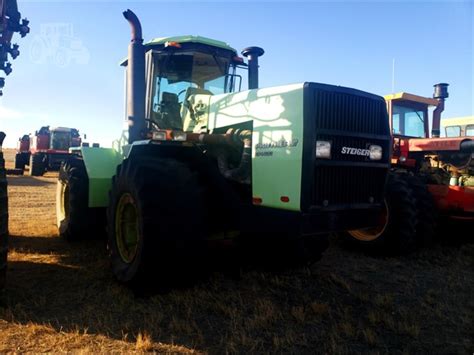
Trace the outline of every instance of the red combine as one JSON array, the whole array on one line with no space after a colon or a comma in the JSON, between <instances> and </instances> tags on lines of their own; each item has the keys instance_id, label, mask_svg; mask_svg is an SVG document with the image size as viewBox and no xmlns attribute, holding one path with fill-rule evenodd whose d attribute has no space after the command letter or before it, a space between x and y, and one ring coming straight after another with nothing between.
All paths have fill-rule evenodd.
<instances>
[{"instance_id":1,"label":"red combine","mask_svg":"<svg viewBox=\"0 0 474 355\"><path fill-rule=\"evenodd\" d=\"M474 219L474 137L467 136L440 138L440 122L445 100L449 96L446 83L434 85L435 89L433 99L406 93L401 93L385 96L393 136L392 169L386 193L386 212L381 217L379 227L348 232L349 239L369 248L390 253L411 251L416 247L430 242L434 234L438 221L451 220L471 226ZM434 107L430 133L429 107Z\"/></svg>"},{"instance_id":2,"label":"red combine","mask_svg":"<svg viewBox=\"0 0 474 355\"><path fill-rule=\"evenodd\" d=\"M47 171L58 171L62 161L66 159L69 155L69 148L81 146L81 140L78 129L73 128L59 127L50 129L48 125L40 128L35 134L30 136L26 135L19 139L18 148L15 160L15 167L18 169L24 169L25 165L29 165L29 171L31 176L41 176Z\"/></svg>"},{"instance_id":3,"label":"red combine","mask_svg":"<svg viewBox=\"0 0 474 355\"><path fill-rule=\"evenodd\" d=\"M25 166L29 164L30 150L30 136L25 134L20 138L17 144L17 152L15 156L15 169L19 169L24 170Z\"/></svg>"}]
</instances>

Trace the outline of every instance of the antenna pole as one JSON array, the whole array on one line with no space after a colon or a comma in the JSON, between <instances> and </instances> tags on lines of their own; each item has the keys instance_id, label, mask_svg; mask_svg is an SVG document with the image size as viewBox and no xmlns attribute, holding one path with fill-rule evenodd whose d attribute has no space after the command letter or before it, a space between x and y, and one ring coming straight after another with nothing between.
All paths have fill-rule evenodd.
<instances>
[{"instance_id":1,"label":"antenna pole","mask_svg":"<svg viewBox=\"0 0 474 355\"><path fill-rule=\"evenodd\" d=\"M392 63L392 94L393 94L395 90L394 91L395 85L395 58L393 58Z\"/></svg>"}]
</instances>

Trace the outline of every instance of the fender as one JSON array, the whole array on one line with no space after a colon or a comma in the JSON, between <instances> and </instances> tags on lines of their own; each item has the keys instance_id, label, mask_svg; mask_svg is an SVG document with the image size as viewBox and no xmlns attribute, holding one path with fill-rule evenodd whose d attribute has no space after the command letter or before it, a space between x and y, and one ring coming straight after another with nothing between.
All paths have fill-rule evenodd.
<instances>
[{"instance_id":1,"label":"fender","mask_svg":"<svg viewBox=\"0 0 474 355\"><path fill-rule=\"evenodd\" d=\"M88 177L89 191L88 207L92 208L97 207L108 207L108 193L111 187L112 179L113 175L115 175L117 166L122 162L123 156L115 150L111 148L85 147L78 148L71 148L69 152L80 155L83 159L86 169Z\"/></svg>"}]
</instances>

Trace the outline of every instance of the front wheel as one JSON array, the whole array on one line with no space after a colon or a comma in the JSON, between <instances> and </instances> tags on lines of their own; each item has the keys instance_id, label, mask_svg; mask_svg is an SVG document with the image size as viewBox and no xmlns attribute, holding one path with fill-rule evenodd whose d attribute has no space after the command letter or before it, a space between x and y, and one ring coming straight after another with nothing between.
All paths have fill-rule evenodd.
<instances>
[{"instance_id":1,"label":"front wheel","mask_svg":"<svg viewBox=\"0 0 474 355\"><path fill-rule=\"evenodd\" d=\"M105 234L105 222L104 209L98 208L93 209L88 207L88 200L89 190L88 177L84 163L82 159L78 157L73 156L61 164L57 185L56 202L56 210L57 224L60 236L69 241L95 238Z\"/></svg>"},{"instance_id":2,"label":"front wheel","mask_svg":"<svg viewBox=\"0 0 474 355\"><path fill-rule=\"evenodd\" d=\"M416 201L413 192L405 178L397 174L390 174L386 186L384 209L380 216L379 224L375 227L352 230L343 233L343 237L347 241L349 245L359 247L375 254L393 255L398 254L404 254L414 251L416 244L416 237L417 215Z\"/></svg>"},{"instance_id":3,"label":"front wheel","mask_svg":"<svg viewBox=\"0 0 474 355\"><path fill-rule=\"evenodd\" d=\"M27 163L26 158L27 160L27 156L23 153L17 153L15 156L15 169L17 169L24 170L25 166Z\"/></svg>"},{"instance_id":4,"label":"front wheel","mask_svg":"<svg viewBox=\"0 0 474 355\"><path fill-rule=\"evenodd\" d=\"M438 212L433 197L429 191L426 184L417 176L407 176L407 181L413 192L416 201L417 213L416 240L417 246L421 248L422 247L430 246L433 242L437 227L437 222Z\"/></svg>"},{"instance_id":5,"label":"front wheel","mask_svg":"<svg viewBox=\"0 0 474 355\"><path fill-rule=\"evenodd\" d=\"M202 187L199 182L197 173L191 171L186 164L172 159L163 159L152 157L134 157L125 160L117 169L117 173L113 178L109 206L107 210L108 230L108 241L112 270L117 280L134 288L148 287L154 283L159 288L167 288L179 271L184 270L191 260L199 254L199 249L206 234L206 214L205 198Z\"/></svg>"}]
</instances>

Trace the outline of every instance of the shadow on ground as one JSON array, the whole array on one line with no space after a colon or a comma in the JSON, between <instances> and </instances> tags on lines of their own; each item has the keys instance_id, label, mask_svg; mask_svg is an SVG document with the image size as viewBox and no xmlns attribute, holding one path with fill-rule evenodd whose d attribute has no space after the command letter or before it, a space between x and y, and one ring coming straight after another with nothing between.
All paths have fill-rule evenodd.
<instances>
[{"instance_id":1,"label":"shadow on ground","mask_svg":"<svg viewBox=\"0 0 474 355\"><path fill-rule=\"evenodd\" d=\"M56 185L57 181L57 175L51 175L44 177L37 177L27 176L8 176L8 182L9 186L18 186L41 187L51 185Z\"/></svg>"},{"instance_id":2,"label":"shadow on ground","mask_svg":"<svg viewBox=\"0 0 474 355\"><path fill-rule=\"evenodd\" d=\"M52 327L49 343L40 349L46 352L78 350L88 345L84 333L131 345L139 334L147 334L153 343L176 344L201 351L215 353L275 353L351 353L355 352L396 353L471 353L473 348L474 280L474 244L442 243L415 255L397 258L375 258L344 249L335 238L321 261L311 267L273 272L244 263L241 258L223 251L215 251L219 256L210 270L194 284L186 282L167 293L149 292L139 297L130 290L115 282L111 274L104 241L68 243L56 236L54 209L55 178L10 177L10 231L16 235L11 238L9 260L8 285L0 311L0 333L6 338L5 329L10 329L13 340L6 345L0 340L0 349L12 350L25 343L25 336L36 339L42 338L42 327ZM60 347L56 342L66 333L77 334L75 347L69 346L67 338ZM257 259L275 255L269 247L252 250ZM195 264L187 265L190 274L194 274L199 264L209 261L206 255L199 255ZM236 268L229 268L237 261L244 270L238 278ZM160 283L153 275L148 281L152 289ZM176 257L172 266L186 264L184 258ZM28 332L31 326L40 327L39 334ZM445 235L451 239L455 232L449 228ZM154 345L145 349L160 351L159 345ZM131 349L120 347L111 350L126 351ZM36 344L31 343L30 351L37 350Z\"/></svg>"},{"instance_id":3,"label":"shadow on ground","mask_svg":"<svg viewBox=\"0 0 474 355\"><path fill-rule=\"evenodd\" d=\"M239 280L234 280L217 271L193 286L176 289L168 293L137 297L129 290L113 281L103 241L69 244L56 237L13 237L11 244L14 256L10 264L5 308L0 308L0 319L22 323L49 324L59 331L86 329L89 334L101 334L114 339L127 340L144 331L156 342L179 344L194 349L213 352L386 352L463 352L472 350L472 316L474 309L472 294L474 290L472 262L474 248L472 244L459 247L435 247L431 250L405 258L375 259L344 250L334 241L322 260L313 267L275 273L251 270L244 272ZM22 253L32 253L28 260L22 260Z\"/></svg>"}]
</instances>

